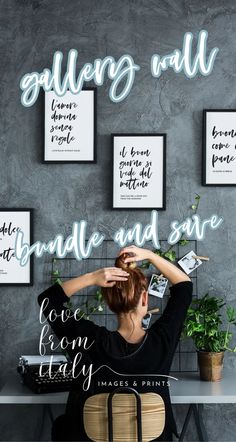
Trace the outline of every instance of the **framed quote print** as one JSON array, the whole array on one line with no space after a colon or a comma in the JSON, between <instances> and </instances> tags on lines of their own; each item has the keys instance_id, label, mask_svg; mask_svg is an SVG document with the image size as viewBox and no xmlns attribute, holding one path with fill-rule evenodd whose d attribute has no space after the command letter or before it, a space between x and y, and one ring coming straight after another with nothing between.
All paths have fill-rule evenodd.
<instances>
[{"instance_id":1,"label":"framed quote print","mask_svg":"<svg viewBox=\"0 0 236 442\"><path fill-rule=\"evenodd\" d=\"M113 209L154 209L165 210L166 165L166 134L112 134L113 152Z\"/></svg>"},{"instance_id":2,"label":"framed quote print","mask_svg":"<svg viewBox=\"0 0 236 442\"><path fill-rule=\"evenodd\" d=\"M44 153L43 162L50 163L64 163L68 162L73 163L96 163L96 88L87 88L82 90L77 94L67 91L61 98L53 91L45 92L45 111L44 134Z\"/></svg>"},{"instance_id":3,"label":"framed quote print","mask_svg":"<svg viewBox=\"0 0 236 442\"><path fill-rule=\"evenodd\" d=\"M16 285L27 286L33 284L33 266L32 255L25 266L21 266L18 259L16 258L14 253L16 236L18 231L21 230L24 234L24 243L32 244L32 225L33 209L20 209L16 208L12 209L6 208L0 208L0 285Z\"/></svg>"},{"instance_id":4,"label":"framed quote print","mask_svg":"<svg viewBox=\"0 0 236 442\"><path fill-rule=\"evenodd\" d=\"M203 110L203 157L202 180L202 184L205 186L236 186L236 110L220 110L212 109L212 110Z\"/></svg>"}]
</instances>

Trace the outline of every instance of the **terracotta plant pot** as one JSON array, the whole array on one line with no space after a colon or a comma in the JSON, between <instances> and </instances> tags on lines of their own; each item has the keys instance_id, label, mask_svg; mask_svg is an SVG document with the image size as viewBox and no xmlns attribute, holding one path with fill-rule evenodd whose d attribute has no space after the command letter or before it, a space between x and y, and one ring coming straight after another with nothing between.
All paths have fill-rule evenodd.
<instances>
[{"instance_id":1,"label":"terracotta plant pot","mask_svg":"<svg viewBox=\"0 0 236 442\"><path fill-rule=\"evenodd\" d=\"M200 379L206 381L213 381L211 382L220 381L222 378L223 361L224 355L224 351L220 352L215 352L197 351L198 357L198 364L200 372Z\"/></svg>"}]
</instances>

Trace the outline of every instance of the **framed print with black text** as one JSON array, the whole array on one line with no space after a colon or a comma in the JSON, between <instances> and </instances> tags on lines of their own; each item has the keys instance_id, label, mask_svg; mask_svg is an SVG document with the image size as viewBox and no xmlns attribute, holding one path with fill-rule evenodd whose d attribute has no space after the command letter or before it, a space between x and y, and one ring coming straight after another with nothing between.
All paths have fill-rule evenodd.
<instances>
[{"instance_id":1,"label":"framed print with black text","mask_svg":"<svg viewBox=\"0 0 236 442\"><path fill-rule=\"evenodd\" d=\"M33 284L33 259L31 255L25 266L21 266L20 261L15 256L15 244L17 233L20 229L23 233L23 237L24 243L32 244L32 235L33 209L7 208L0 208L0 285L16 285L27 286Z\"/></svg>"},{"instance_id":2,"label":"framed print with black text","mask_svg":"<svg viewBox=\"0 0 236 442\"><path fill-rule=\"evenodd\" d=\"M112 134L113 148L113 209L154 209L165 210L166 167L166 134Z\"/></svg>"},{"instance_id":3,"label":"framed print with black text","mask_svg":"<svg viewBox=\"0 0 236 442\"><path fill-rule=\"evenodd\" d=\"M57 96L54 91L45 92L45 112L44 135L44 155L43 162L65 163L67 162L74 163L96 163L96 88L87 88L82 90L78 94L74 94L68 90L62 97Z\"/></svg>"},{"instance_id":4,"label":"framed print with black text","mask_svg":"<svg viewBox=\"0 0 236 442\"><path fill-rule=\"evenodd\" d=\"M208 109L203 111L203 152L202 183L205 186L236 186L236 110L231 109L227 110Z\"/></svg>"}]
</instances>

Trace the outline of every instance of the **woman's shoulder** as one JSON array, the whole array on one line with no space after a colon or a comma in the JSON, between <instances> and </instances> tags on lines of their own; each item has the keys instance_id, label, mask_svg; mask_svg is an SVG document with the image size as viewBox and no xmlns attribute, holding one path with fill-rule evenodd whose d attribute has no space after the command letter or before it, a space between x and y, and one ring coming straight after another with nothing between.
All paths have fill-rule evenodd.
<instances>
[{"instance_id":1,"label":"woman's shoulder","mask_svg":"<svg viewBox=\"0 0 236 442\"><path fill-rule=\"evenodd\" d=\"M188 290L186 291L191 291L193 287L193 282L190 280L183 280L170 286L170 292L177 291L183 291Z\"/></svg>"}]
</instances>

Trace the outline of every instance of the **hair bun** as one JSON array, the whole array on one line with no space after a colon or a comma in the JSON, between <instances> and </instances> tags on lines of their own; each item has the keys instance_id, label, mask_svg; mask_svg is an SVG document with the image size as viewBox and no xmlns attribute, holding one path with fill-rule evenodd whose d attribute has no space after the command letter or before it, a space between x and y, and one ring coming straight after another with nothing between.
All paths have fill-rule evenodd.
<instances>
[{"instance_id":1,"label":"hair bun","mask_svg":"<svg viewBox=\"0 0 236 442\"><path fill-rule=\"evenodd\" d=\"M116 313L118 316L124 313L127 313L135 311L138 305L141 296L144 290L147 291L148 285L147 279L140 268L138 268L136 262L132 262L134 258L132 252L130 253L124 253L116 258L115 266L122 269L129 273L129 278L126 280L122 280L118 281L111 287L102 287L102 294L103 298L112 312ZM123 262L129 257L132 263L127 263Z\"/></svg>"},{"instance_id":2,"label":"hair bun","mask_svg":"<svg viewBox=\"0 0 236 442\"><path fill-rule=\"evenodd\" d=\"M131 270L137 267L137 266L136 262L124 263L125 259L133 255L129 254L130 253L123 253L123 254L116 258L115 265L115 266L120 268L124 270L130 269Z\"/></svg>"}]
</instances>

